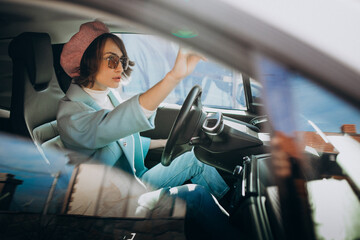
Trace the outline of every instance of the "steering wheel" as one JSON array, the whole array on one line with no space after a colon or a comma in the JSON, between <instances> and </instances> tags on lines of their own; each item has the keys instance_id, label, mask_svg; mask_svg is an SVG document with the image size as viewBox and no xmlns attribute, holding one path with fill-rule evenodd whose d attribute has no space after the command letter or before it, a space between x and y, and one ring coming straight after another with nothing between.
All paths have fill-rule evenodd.
<instances>
[{"instance_id":1,"label":"steering wheel","mask_svg":"<svg viewBox=\"0 0 360 240\"><path fill-rule=\"evenodd\" d=\"M165 166L169 166L174 159L183 153L190 150L192 147L188 143L192 137L197 127L199 121L202 115L202 111L201 96L202 90L199 85L195 85L190 91L185 100L175 121L170 131L169 136L161 157L161 163Z\"/></svg>"}]
</instances>

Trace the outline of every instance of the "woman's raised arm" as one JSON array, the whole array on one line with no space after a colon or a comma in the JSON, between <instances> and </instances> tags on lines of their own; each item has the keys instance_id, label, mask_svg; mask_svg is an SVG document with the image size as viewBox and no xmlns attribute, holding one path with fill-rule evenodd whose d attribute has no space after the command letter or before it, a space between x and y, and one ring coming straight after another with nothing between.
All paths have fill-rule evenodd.
<instances>
[{"instance_id":1,"label":"woman's raised arm","mask_svg":"<svg viewBox=\"0 0 360 240\"><path fill-rule=\"evenodd\" d=\"M164 78L151 88L140 96L139 99L140 105L144 108L152 111L156 109L159 105L170 93L176 86L180 81L193 72L197 64L201 60L207 60L202 56L193 52L185 52L180 48L173 68L170 72L168 72Z\"/></svg>"}]
</instances>

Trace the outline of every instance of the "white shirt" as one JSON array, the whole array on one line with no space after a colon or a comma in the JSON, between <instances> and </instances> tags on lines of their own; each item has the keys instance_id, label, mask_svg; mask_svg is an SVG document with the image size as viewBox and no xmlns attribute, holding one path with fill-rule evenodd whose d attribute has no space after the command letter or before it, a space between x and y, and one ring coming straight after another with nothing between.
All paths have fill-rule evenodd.
<instances>
[{"instance_id":1,"label":"white shirt","mask_svg":"<svg viewBox=\"0 0 360 240\"><path fill-rule=\"evenodd\" d=\"M115 108L114 107L109 97L108 98L108 94L111 90L108 88L109 89L103 91L101 90L91 90L93 89L83 87L83 90L89 94L100 107L104 109L112 110ZM155 111L151 111L144 108L140 105L140 106L142 109L144 114L148 119L153 115ZM119 103L122 103L123 101L121 97L118 92L114 91L112 91L112 92L117 99L118 99Z\"/></svg>"}]
</instances>

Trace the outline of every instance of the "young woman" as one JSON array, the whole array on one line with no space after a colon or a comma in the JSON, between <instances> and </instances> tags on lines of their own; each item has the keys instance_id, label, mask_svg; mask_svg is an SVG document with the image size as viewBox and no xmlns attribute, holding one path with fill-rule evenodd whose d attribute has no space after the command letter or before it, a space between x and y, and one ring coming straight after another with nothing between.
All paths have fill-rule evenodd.
<instances>
[{"instance_id":1,"label":"young woman","mask_svg":"<svg viewBox=\"0 0 360 240\"><path fill-rule=\"evenodd\" d=\"M65 96L60 102L57 119L61 139L66 147L83 153L106 164L122 168L132 173L154 189L178 186L189 180L202 186L218 199L223 197L229 188L215 169L198 161L192 152L188 152L174 160L168 168L159 164L148 170L144 164L144 158L150 148L165 146L165 140L152 140L148 138L140 137L139 132L154 128L154 121L156 110L159 105L183 78L190 74L202 57L196 54L179 52L173 69L161 80L154 86L147 91L121 103L118 94L111 88L117 88L124 77L128 77L132 70L133 62L129 60L125 47L120 38L110 33L108 29L103 23L97 21L83 24L78 31L64 47L61 56L61 64L64 70L74 79Z\"/></svg>"},{"instance_id":2,"label":"young woman","mask_svg":"<svg viewBox=\"0 0 360 240\"><path fill-rule=\"evenodd\" d=\"M179 52L174 67L165 77L149 90L130 99L120 104L120 98L110 89L118 87L123 77L129 76L134 63L129 60L123 42L116 36L110 33L107 27L103 23L96 21L83 24L78 31L64 47L61 56L61 64L64 70L74 79L65 96L60 102L57 119L61 139L66 147L82 153L90 158L128 171L154 189L168 189L168 194L186 200L186 213L185 230L188 238L205 239L230 239L238 235L238 230L229 224L228 216L217 204L209 192L219 199L228 191L228 187L215 169L199 162L192 152L185 153L177 159L168 167L164 167L160 164L148 170L144 165L144 158L149 148L163 146L166 142L152 140L148 138L140 137L139 132L154 128L154 119L157 107L181 80L192 72L201 57L195 54ZM176 187L183 184L187 179L200 185L187 185Z\"/></svg>"}]
</instances>

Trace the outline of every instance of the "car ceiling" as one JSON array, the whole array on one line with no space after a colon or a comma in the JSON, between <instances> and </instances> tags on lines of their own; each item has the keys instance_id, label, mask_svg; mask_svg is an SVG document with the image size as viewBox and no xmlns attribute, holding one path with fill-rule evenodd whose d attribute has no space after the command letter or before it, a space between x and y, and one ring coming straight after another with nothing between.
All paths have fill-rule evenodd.
<instances>
[{"instance_id":1,"label":"car ceiling","mask_svg":"<svg viewBox=\"0 0 360 240\"><path fill-rule=\"evenodd\" d=\"M48 32L54 44L67 42L74 33L77 32L81 24L88 21L92 21L98 19L106 23L111 32L133 32L131 33L144 32L133 26L135 24L130 24L124 19L115 23L112 15L112 18L102 12L97 11L84 7L77 6L75 10L72 8L72 4L54 1L16 1L0 1L0 39L11 39L23 32Z\"/></svg>"}]
</instances>

